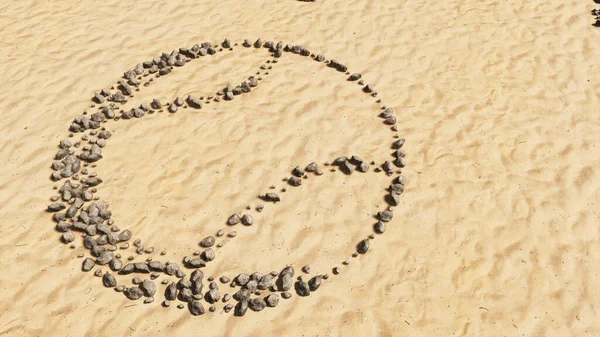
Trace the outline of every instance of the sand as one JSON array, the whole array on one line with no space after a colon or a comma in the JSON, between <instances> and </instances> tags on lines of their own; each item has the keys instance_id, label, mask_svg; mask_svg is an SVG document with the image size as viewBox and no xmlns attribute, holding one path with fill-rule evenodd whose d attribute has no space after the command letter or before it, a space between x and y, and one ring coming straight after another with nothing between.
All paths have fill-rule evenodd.
<instances>
[{"instance_id":1,"label":"sand","mask_svg":"<svg viewBox=\"0 0 600 337\"><path fill-rule=\"evenodd\" d=\"M0 3L0 178L0 335L17 336L375 336L600 336L599 264L600 260L598 142L600 127L597 87L600 30L591 26L593 1L530 2L320 0L314 4L294 1L114 1L92 2L7 0ZM242 271L277 271L290 262L297 269L308 263L314 272L330 272L331 266L342 266L343 273L330 279L312 296L281 301L278 307L240 318L219 312L198 317L172 307L128 301L123 295L102 287L100 278L80 271L83 248L70 249L61 243L45 208L53 194L49 165L73 117L88 109L92 93L110 85L128 69L158 53L208 40L216 43L227 37L233 41L260 38L299 44L345 63L354 72L361 72L399 116L399 134L407 140L407 189L384 236L376 237L368 254L352 260L354 244L372 232L373 215L386 206L382 197L389 182L384 175L329 175L288 191L284 203L265 209L252 227L238 229L238 236L226 244L207 275L234 275ZM390 134L373 114L379 106L331 71L308 59L284 58L252 94L224 105L211 104L197 112L156 115L133 122L116 123L103 160L95 170L106 179L98 194L110 203L117 224L174 259L197 249L199 240L218 231L228 215L259 203L256 197L271 185L284 186L282 180L297 165L330 160L339 155L357 154L370 161L389 154ZM135 98L141 100L210 93L252 74L266 55L242 50L190 65L153 85ZM349 267L340 263L350 257Z\"/></svg>"}]
</instances>

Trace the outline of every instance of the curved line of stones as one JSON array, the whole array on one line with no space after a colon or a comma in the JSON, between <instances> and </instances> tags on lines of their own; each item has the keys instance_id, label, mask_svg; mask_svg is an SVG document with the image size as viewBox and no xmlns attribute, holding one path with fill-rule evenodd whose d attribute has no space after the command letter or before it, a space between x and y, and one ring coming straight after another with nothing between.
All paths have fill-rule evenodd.
<instances>
[{"instance_id":1,"label":"curved line of stones","mask_svg":"<svg viewBox=\"0 0 600 337\"><path fill-rule=\"evenodd\" d=\"M306 296L320 287L322 281L329 278L328 274L315 275L307 283L300 275L294 283L295 269L288 265L281 272L240 274L232 280L222 275L217 281L240 289L232 295L219 293L219 287L214 277L207 278L209 290L204 293L204 274L201 268L215 259L215 236L208 236L199 243L205 250L182 258L184 267L193 270L188 278L176 262L163 262L148 258L143 262L134 262L134 255L127 257L130 262L124 265L116 246L124 250L130 248L131 230L121 230L115 225L107 202L94 195L102 181L95 172L89 172L102 157L102 151L112 134L102 125L111 120L138 118L157 112L163 112L163 106L172 114L183 108L202 109L203 104L228 100L251 91L284 53L288 52L311 58L349 76L347 80L358 83L364 92L381 101L371 85L365 85L360 74L350 74L346 66L321 54L316 55L301 46L258 40L253 43L246 39L241 46L268 49L272 57L260 66L261 70L237 86L229 85L212 96L197 98L190 94L185 100L178 97L171 103L163 104L157 99L126 111L119 108L143 86L151 86L153 79L168 75L176 68L207 55L212 55L237 46L226 39L220 45L207 42L161 55L138 65L125 73L117 85L94 94L92 108L99 110L88 117L86 112L74 119L69 129L71 138L77 133L83 133L81 140L90 143L83 146L79 154L74 153L81 145L80 141L72 143L69 139L61 140L53 162L51 180L56 181L66 179L62 186L54 185L60 195L52 196L47 211L54 213L53 219L64 243L74 248L75 231L82 232L84 246L94 258L86 257L82 264L82 271L91 271L96 265L106 266L122 275L136 274L150 274L150 279L133 278L131 287L118 285L115 277L109 272L102 273L102 269L97 269L95 275L101 277L104 286L124 293L127 298L135 301L146 296L145 303L152 303L157 290L154 281L161 273L179 278L178 282L161 281L166 285L163 307L178 299L188 303L189 311L194 315L205 314L201 299L211 304L210 311L215 311L216 302L228 303L231 298L238 301L234 313L242 317L249 307L253 312L276 306L279 300L278 291L285 300L293 295L289 292L293 287L298 295ZM404 191L405 178L400 175L392 181L386 200L390 206L385 210L378 212L374 231L381 235L385 230L385 223L391 221L393 206L398 205L400 196ZM372 170L392 176L405 166L404 140L396 134L392 145L394 160L385 162ZM339 170L348 175L358 171L367 173L375 162L368 163L357 156L342 156L324 166L334 166L329 171ZM297 166L284 181L292 187L300 186L310 172L318 176L323 174L317 163L313 162L304 167ZM253 226L254 220L250 214L235 214L230 216L226 222L229 227L239 224ZM380 115L393 131L397 131L396 120L393 109L382 106ZM368 251L374 234L359 242L353 258ZM133 243L139 256L154 253L154 247L144 247L138 238ZM269 192L259 197L264 201L276 203L282 200L277 193ZM223 310L228 313L235 307L231 304L225 304ZM309 275L311 266L303 266L302 271ZM264 298L259 297L266 289L272 293ZM337 266L332 269L333 274L339 274L342 270ZM225 235L224 229L216 233L217 239ZM232 230L226 237L233 238L238 234ZM260 214L265 205L261 204L255 208ZM178 309L186 307L180 302ZM221 241L216 247L223 247ZM166 250L159 253L166 256ZM348 259L343 264L350 264Z\"/></svg>"}]
</instances>

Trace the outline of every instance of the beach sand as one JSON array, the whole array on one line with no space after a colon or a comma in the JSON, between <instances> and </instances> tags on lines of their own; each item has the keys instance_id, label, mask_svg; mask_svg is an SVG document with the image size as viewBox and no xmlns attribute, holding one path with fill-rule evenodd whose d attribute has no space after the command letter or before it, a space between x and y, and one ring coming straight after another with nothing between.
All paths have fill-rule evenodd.
<instances>
[{"instance_id":1,"label":"beach sand","mask_svg":"<svg viewBox=\"0 0 600 337\"><path fill-rule=\"evenodd\" d=\"M0 336L600 336L600 235L599 230L600 98L597 92L600 29L591 26L593 1L421 1L321 0L317 2L240 0L202 1L1 1L0 7L0 254ZM383 196L390 179L381 174L328 174L286 191L284 201L255 216L255 226L236 228L239 236L227 242L204 274L232 277L241 272L278 270L291 263L297 270L309 263L314 273L331 273L332 266L342 266L342 274L330 278L312 296L280 301L279 307L239 317L219 312L192 317L187 310L161 308L162 293L151 305L127 300L123 295L103 287L100 278L81 272L81 241L78 235L75 250L62 243L45 208L53 192L49 165L73 118L89 108L93 92L112 85L128 69L161 53L200 42L259 38L301 45L342 62L374 86L385 105L396 109L400 136L405 138L407 188L384 235L377 235L367 255L351 258L357 242L372 233L373 215L386 207ZM230 214L261 203L256 196L275 184L279 190L293 167L355 154L369 161L389 157L392 135L376 116L380 106L337 73L308 58L293 56L282 58L252 93L226 104L207 104L202 110L157 114L137 120L110 124L113 135L95 171L105 180L97 195L110 203L116 224L175 260L197 249L201 238L216 233ZM135 101L212 94L227 84L252 75L267 55L238 47L236 52L219 54L184 67L136 94Z\"/></svg>"}]
</instances>

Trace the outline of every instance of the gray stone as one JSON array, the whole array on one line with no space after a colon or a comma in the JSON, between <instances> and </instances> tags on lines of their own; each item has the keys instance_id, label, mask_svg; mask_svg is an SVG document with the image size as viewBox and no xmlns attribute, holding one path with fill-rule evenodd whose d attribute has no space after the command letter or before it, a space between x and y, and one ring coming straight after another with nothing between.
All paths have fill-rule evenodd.
<instances>
[{"instance_id":1,"label":"gray stone","mask_svg":"<svg viewBox=\"0 0 600 337\"><path fill-rule=\"evenodd\" d=\"M358 73L355 73L351 75L350 76L348 79L350 81L356 81L360 79L361 79L362 75Z\"/></svg>"},{"instance_id":2,"label":"gray stone","mask_svg":"<svg viewBox=\"0 0 600 337\"><path fill-rule=\"evenodd\" d=\"M365 239L361 241L360 241L358 245L357 246L357 252L361 254L363 254L367 253L370 247L370 241L369 239Z\"/></svg>"},{"instance_id":3,"label":"gray stone","mask_svg":"<svg viewBox=\"0 0 600 337\"><path fill-rule=\"evenodd\" d=\"M123 265L121 260L117 258L113 258L109 263L110 270L117 271L121 270Z\"/></svg>"},{"instance_id":4,"label":"gray stone","mask_svg":"<svg viewBox=\"0 0 600 337\"><path fill-rule=\"evenodd\" d=\"M211 247L215 244L215 239L213 236L209 236L200 241L200 246L201 246L206 248Z\"/></svg>"},{"instance_id":5,"label":"gray stone","mask_svg":"<svg viewBox=\"0 0 600 337\"><path fill-rule=\"evenodd\" d=\"M137 300L143 296L143 294L142 290L138 287L130 287L125 290L124 293L127 298L131 300Z\"/></svg>"},{"instance_id":6,"label":"gray stone","mask_svg":"<svg viewBox=\"0 0 600 337\"><path fill-rule=\"evenodd\" d=\"M280 197L275 193L266 193L264 197L263 198L265 201L278 202L280 201Z\"/></svg>"},{"instance_id":7,"label":"gray stone","mask_svg":"<svg viewBox=\"0 0 600 337\"><path fill-rule=\"evenodd\" d=\"M290 177L288 180L288 184L292 186L297 187L301 185L302 183L302 179L297 177Z\"/></svg>"},{"instance_id":8,"label":"gray stone","mask_svg":"<svg viewBox=\"0 0 600 337\"><path fill-rule=\"evenodd\" d=\"M209 248L205 250L202 255L203 259L207 262L214 260L215 256L214 250L211 248Z\"/></svg>"},{"instance_id":9,"label":"gray stone","mask_svg":"<svg viewBox=\"0 0 600 337\"><path fill-rule=\"evenodd\" d=\"M156 286L154 282L150 280L146 279L144 280L143 280L139 287L144 292L145 296L149 297L154 296L154 295L156 292Z\"/></svg>"},{"instance_id":10,"label":"gray stone","mask_svg":"<svg viewBox=\"0 0 600 337\"><path fill-rule=\"evenodd\" d=\"M91 270L95 265L95 261L94 260L90 258L87 258L83 261L82 266L82 270L86 272Z\"/></svg>"},{"instance_id":11,"label":"gray stone","mask_svg":"<svg viewBox=\"0 0 600 337\"><path fill-rule=\"evenodd\" d=\"M74 233L69 230L68 230L62 234L61 237L62 241L65 243L70 243L74 241L75 239Z\"/></svg>"},{"instance_id":12,"label":"gray stone","mask_svg":"<svg viewBox=\"0 0 600 337\"><path fill-rule=\"evenodd\" d=\"M386 225L382 221L378 221L374 226L374 231L379 234L383 234L384 233L386 229Z\"/></svg>"},{"instance_id":13,"label":"gray stone","mask_svg":"<svg viewBox=\"0 0 600 337\"><path fill-rule=\"evenodd\" d=\"M248 309L248 302L246 301L241 301L235 306L234 315L237 316L244 316Z\"/></svg>"},{"instance_id":14,"label":"gray stone","mask_svg":"<svg viewBox=\"0 0 600 337\"><path fill-rule=\"evenodd\" d=\"M250 279L249 275L244 273L240 273L236 278L236 283L240 286L244 286Z\"/></svg>"},{"instance_id":15,"label":"gray stone","mask_svg":"<svg viewBox=\"0 0 600 337\"><path fill-rule=\"evenodd\" d=\"M320 275L316 275L318 276L315 276L308 281L308 283L310 291L315 291L320 287L323 277Z\"/></svg>"},{"instance_id":16,"label":"gray stone","mask_svg":"<svg viewBox=\"0 0 600 337\"><path fill-rule=\"evenodd\" d=\"M261 277L259 282L258 283L258 289L262 290L266 290L270 288L272 286L273 282L273 276L269 274L268 274Z\"/></svg>"},{"instance_id":17,"label":"gray stone","mask_svg":"<svg viewBox=\"0 0 600 337\"><path fill-rule=\"evenodd\" d=\"M103 276L102 281L104 286L112 288L116 286L117 284L116 280L114 276L108 272L106 272Z\"/></svg>"},{"instance_id":18,"label":"gray stone","mask_svg":"<svg viewBox=\"0 0 600 337\"><path fill-rule=\"evenodd\" d=\"M242 224L247 226L251 226L253 223L254 222L252 216L248 214L244 214L241 220Z\"/></svg>"},{"instance_id":19,"label":"gray stone","mask_svg":"<svg viewBox=\"0 0 600 337\"><path fill-rule=\"evenodd\" d=\"M298 280L295 284L295 289L298 295L303 297L311 295L310 294L310 290L309 286L306 282Z\"/></svg>"},{"instance_id":20,"label":"gray stone","mask_svg":"<svg viewBox=\"0 0 600 337\"><path fill-rule=\"evenodd\" d=\"M384 210L377 213L377 218L383 222L387 222L391 221L393 217L393 213L392 212L388 210Z\"/></svg>"},{"instance_id":21,"label":"gray stone","mask_svg":"<svg viewBox=\"0 0 600 337\"><path fill-rule=\"evenodd\" d=\"M175 283L173 281L165 290L165 298L168 300L172 301L176 299L177 297L177 287Z\"/></svg>"},{"instance_id":22,"label":"gray stone","mask_svg":"<svg viewBox=\"0 0 600 337\"><path fill-rule=\"evenodd\" d=\"M227 221L227 224L231 226L231 225L235 225L241 222L241 220L238 214L232 214Z\"/></svg>"},{"instance_id":23,"label":"gray stone","mask_svg":"<svg viewBox=\"0 0 600 337\"><path fill-rule=\"evenodd\" d=\"M218 301L221 297L219 292L218 289L212 289L206 293L205 298L205 299L207 302L212 304Z\"/></svg>"},{"instance_id":24,"label":"gray stone","mask_svg":"<svg viewBox=\"0 0 600 337\"><path fill-rule=\"evenodd\" d=\"M202 315L205 313L205 310L202 304L198 301L190 301L188 304L188 308L191 314L195 316Z\"/></svg>"},{"instance_id":25,"label":"gray stone","mask_svg":"<svg viewBox=\"0 0 600 337\"><path fill-rule=\"evenodd\" d=\"M266 305L270 307L275 307L278 305L279 301L279 296L276 294L270 294L272 295L268 295L265 299Z\"/></svg>"},{"instance_id":26,"label":"gray stone","mask_svg":"<svg viewBox=\"0 0 600 337\"><path fill-rule=\"evenodd\" d=\"M399 139L393 143L392 146L393 149L398 149L402 148L405 142L405 139Z\"/></svg>"},{"instance_id":27,"label":"gray stone","mask_svg":"<svg viewBox=\"0 0 600 337\"><path fill-rule=\"evenodd\" d=\"M49 212L58 212L62 210L66 209L66 205L63 203L55 203L48 205L48 207L47 208Z\"/></svg>"},{"instance_id":28,"label":"gray stone","mask_svg":"<svg viewBox=\"0 0 600 337\"><path fill-rule=\"evenodd\" d=\"M233 294L233 298L237 301L239 302L242 301L247 301L251 295L251 293L248 289L244 288L240 289L240 290Z\"/></svg>"},{"instance_id":29,"label":"gray stone","mask_svg":"<svg viewBox=\"0 0 600 337\"><path fill-rule=\"evenodd\" d=\"M100 256L96 259L96 263L100 265L105 265L109 263L114 257L113 253L110 251L105 251L100 254Z\"/></svg>"},{"instance_id":30,"label":"gray stone","mask_svg":"<svg viewBox=\"0 0 600 337\"><path fill-rule=\"evenodd\" d=\"M252 298L248 303L249 308L253 311L258 312L259 312L265 309L267 304L266 303L264 299L260 298Z\"/></svg>"}]
</instances>

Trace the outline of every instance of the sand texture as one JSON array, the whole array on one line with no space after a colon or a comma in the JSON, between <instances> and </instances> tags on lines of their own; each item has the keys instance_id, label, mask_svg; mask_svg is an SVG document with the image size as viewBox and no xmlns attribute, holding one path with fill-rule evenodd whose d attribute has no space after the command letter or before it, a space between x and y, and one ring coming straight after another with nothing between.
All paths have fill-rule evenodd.
<instances>
[{"instance_id":1,"label":"sand texture","mask_svg":"<svg viewBox=\"0 0 600 337\"><path fill-rule=\"evenodd\" d=\"M599 80L600 28L591 27L593 1L525 1L319 0L313 4L293 0L65 1L0 0L0 307L0 336L600 336L600 211L600 112ZM277 307L240 317L218 311L194 318L187 310L161 307L162 287L154 303L133 302L103 286L100 278L81 272L81 237L77 235L75 250L62 243L46 208L53 194L50 164L74 117L90 109L92 93L115 84L125 71L159 54L205 41L253 41L258 38L300 45L342 62L373 85L386 106L395 108L400 136L406 139L406 190L384 235L377 235L368 253L352 259L357 241L371 234L375 214L387 206L383 198L390 179L383 174L332 174L311 178L295 189L281 181L297 165L330 161L341 155L358 155L369 161L389 160L393 132L376 117L381 105L340 74L308 58L293 56L282 58L251 94L224 104L209 103L201 109L150 115L138 120L110 124L111 137L95 172L105 180L97 194L110 203L116 224L173 260L199 249L198 241L224 227L227 216L263 202L256 198L274 185L288 188L283 201L254 214L256 225L236 228L238 236L225 241L215 262L205 268L205 276L233 276L241 272L280 270L290 263L297 270L309 263L314 273L328 273L332 276L310 297L282 300ZM255 73L269 53L239 48L191 63L134 94L132 104L189 95L205 96ZM331 267L340 266L343 273L333 277ZM118 276L119 283L130 283L130 277Z\"/></svg>"}]
</instances>

